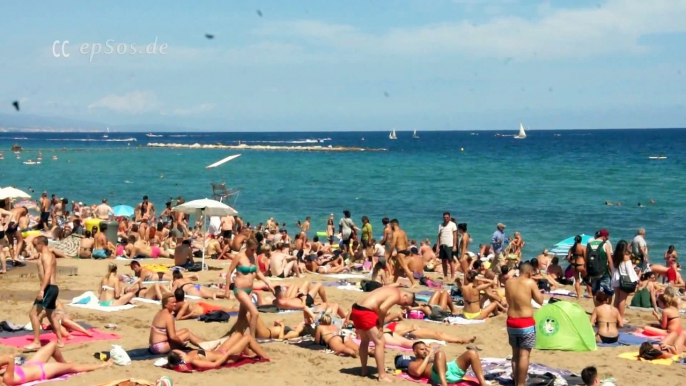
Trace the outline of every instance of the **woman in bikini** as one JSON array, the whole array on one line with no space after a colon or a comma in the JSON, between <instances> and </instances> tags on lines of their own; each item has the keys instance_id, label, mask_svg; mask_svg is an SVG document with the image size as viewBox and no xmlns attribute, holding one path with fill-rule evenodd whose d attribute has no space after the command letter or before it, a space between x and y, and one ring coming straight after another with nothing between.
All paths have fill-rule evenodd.
<instances>
[{"instance_id":1,"label":"woman in bikini","mask_svg":"<svg viewBox=\"0 0 686 386\"><path fill-rule=\"evenodd\" d=\"M262 272L256 266L257 260L256 252L257 242L252 237L245 240L245 250L241 252L233 258L232 263L227 273L227 278L226 287L231 289L231 284L234 284L233 288L233 292L240 305L238 318L246 320L249 312L250 314L249 325L250 335L255 337L257 326L258 311L250 296L253 290L253 283L256 278L262 280L272 294L273 289ZM235 283L231 283L233 271L236 271L234 282Z\"/></svg>"},{"instance_id":2,"label":"woman in bikini","mask_svg":"<svg viewBox=\"0 0 686 386\"><path fill-rule=\"evenodd\" d=\"M655 326L667 331L667 336L662 340L667 342L667 338L674 340L683 334L680 317L679 306L679 298L675 296L666 293L659 296L659 300L665 307L662 311L661 317L656 311L653 311L653 316L659 321L659 325Z\"/></svg>"},{"instance_id":3,"label":"woman in bikini","mask_svg":"<svg viewBox=\"0 0 686 386\"><path fill-rule=\"evenodd\" d=\"M327 227L326 234L329 245L333 245L334 231L334 223L333 218L330 217L327 222Z\"/></svg>"},{"instance_id":4,"label":"woman in bikini","mask_svg":"<svg viewBox=\"0 0 686 386\"><path fill-rule=\"evenodd\" d=\"M632 307L645 308L652 308L656 311L658 310L656 298L657 296L658 288L656 282L656 275L652 272L648 271L648 272L643 273L630 304Z\"/></svg>"},{"instance_id":5,"label":"woman in bikini","mask_svg":"<svg viewBox=\"0 0 686 386\"><path fill-rule=\"evenodd\" d=\"M224 290L212 290L200 284L195 284L191 282L191 279L185 278L179 270L174 270L172 274L172 285L171 292L174 292L178 288L182 288L186 295L193 296L205 299L210 299L215 300L218 298L223 298L227 296Z\"/></svg>"},{"instance_id":6,"label":"woman in bikini","mask_svg":"<svg viewBox=\"0 0 686 386\"><path fill-rule=\"evenodd\" d=\"M21 385L32 382L39 382L46 381L67 374L93 371L110 367L113 363L112 359L104 363L94 364L79 364L71 362L67 362L57 346L56 342L50 342L42 347L21 366L15 365L15 355L9 354L0 356L0 368L0 372L4 372L2 379L3 384L9 386ZM47 362L53 357L55 362Z\"/></svg>"},{"instance_id":7,"label":"woman in bikini","mask_svg":"<svg viewBox=\"0 0 686 386\"><path fill-rule=\"evenodd\" d=\"M568 250L567 259L571 264L573 271L574 286L575 288L577 300L581 298L581 286L582 280L586 275L585 261L584 258L586 247L582 243L582 236L578 235L574 237L574 245ZM590 287L587 283L587 291L589 294L592 292Z\"/></svg>"},{"instance_id":8,"label":"woman in bikini","mask_svg":"<svg viewBox=\"0 0 686 386\"><path fill-rule=\"evenodd\" d=\"M263 322L262 318L258 316L258 320L256 332L256 339L264 339L287 340L296 338L312 332L310 325L306 323L302 323L293 328L285 325L284 320L274 321L273 326L269 327ZM249 324L248 320L244 320L238 319L226 334L229 335L249 329Z\"/></svg>"},{"instance_id":9,"label":"woman in bikini","mask_svg":"<svg viewBox=\"0 0 686 386\"><path fill-rule=\"evenodd\" d=\"M82 259L88 259L92 258L92 253L94 242L94 240L90 231L86 230L82 239L81 237L79 248L78 257Z\"/></svg>"},{"instance_id":10,"label":"woman in bikini","mask_svg":"<svg viewBox=\"0 0 686 386\"><path fill-rule=\"evenodd\" d=\"M122 293L117 272L117 265L111 262L108 266L108 272L101 280L98 291L100 306L104 307L115 306L121 306L127 304L135 297L135 293Z\"/></svg>"},{"instance_id":11,"label":"woman in bikini","mask_svg":"<svg viewBox=\"0 0 686 386\"><path fill-rule=\"evenodd\" d=\"M597 306L594 309L590 318L591 324L597 327L596 338L596 342L610 344L618 342L619 334L619 330L617 329L623 327L623 320L618 310L610 304L612 297L607 296L604 291L600 291L596 294L595 298Z\"/></svg>"},{"instance_id":12,"label":"woman in bikini","mask_svg":"<svg viewBox=\"0 0 686 386\"><path fill-rule=\"evenodd\" d=\"M686 334L682 334L678 335L674 335L666 337L658 344L652 344L647 341L642 343L639 349L639 357L646 360L665 359L671 359L675 356L683 353L686 340Z\"/></svg>"},{"instance_id":13,"label":"woman in bikini","mask_svg":"<svg viewBox=\"0 0 686 386\"><path fill-rule=\"evenodd\" d=\"M173 312L176 307L176 301L173 294L165 294L162 299L162 309L154 317L151 324L151 328L149 336L149 346L148 350L153 354L164 354L169 352L174 349L183 349L189 341L200 348L202 340L187 329L176 330Z\"/></svg>"},{"instance_id":14,"label":"woman in bikini","mask_svg":"<svg viewBox=\"0 0 686 386\"><path fill-rule=\"evenodd\" d=\"M614 268L612 271L611 285L614 290L614 306L618 309L624 323L628 323L625 318L626 302L629 295L634 292L639 280L631 260L631 251L626 240L620 240L617 244L612 257L612 264ZM634 285L622 285L621 278L626 276Z\"/></svg>"},{"instance_id":15,"label":"woman in bikini","mask_svg":"<svg viewBox=\"0 0 686 386\"><path fill-rule=\"evenodd\" d=\"M252 336L239 333L235 333L214 350L198 349L199 350L184 351L176 349L171 352L168 357L168 365L174 368L182 368L183 371L216 369L228 364L233 363L242 358L251 358L263 360L269 360L266 353Z\"/></svg>"},{"instance_id":16,"label":"woman in bikini","mask_svg":"<svg viewBox=\"0 0 686 386\"><path fill-rule=\"evenodd\" d=\"M432 295L426 304L407 307L405 308L410 311L417 310L422 312L428 316L434 313L438 313L444 311L450 312L450 314L457 314L457 310L453 302L449 292L443 289L437 289Z\"/></svg>"},{"instance_id":17,"label":"woman in bikini","mask_svg":"<svg viewBox=\"0 0 686 386\"><path fill-rule=\"evenodd\" d=\"M489 305L482 309L481 306L481 292L488 289L493 285L490 283L476 284L478 273L474 271L470 271L465 275L464 279L466 283L462 285L458 278L456 282L463 295L464 305L463 314L466 319L475 320L485 320L492 314L496 317L501 311L506 311L500 300L491 300Z\"/></svg>"},{"instance_id":18,"label":"woman in bikini","mask_svg":"<svg viewBox=\"0 0 686 386\"><path fill-rule=\"evenodd\" d=\"M444 341L447 343L463 344L472 343L476 340L476 336L472 336L467 338L461 338L430 329L426 328L422 328L414 324L410 324L402 321L401 322L391 323L387 325L387 328L392 330L395 334L414 341L416 340L429 339Z\"/></svg>"},{"instance_id":19,"label":"woman in bikini","mask_svg":"<svg viewBox=\"0 0 686 386\"><path fill-rule=\"evenodd\" d=\"M317 344L333 351L337 355L345 355L357 358L359 354L359 344L354 341L351 336L343 335L338 327L332 324L332 317L328 314L323 314L319 320L319 325L315 328L314 339Z\"/></svg>"},{"instance_id":20,"label":"woman in bikini","mask_svg":"<svg viewBox=\"0 0 686 386\"><path fill-rule=\"evenodd\" d=\"M675 250L675 246L674 245L670 245L664 255L664 260L669 263L670 261L670 259L677 260L678 258L678 254Z\"/></svg>"}]
</instances>

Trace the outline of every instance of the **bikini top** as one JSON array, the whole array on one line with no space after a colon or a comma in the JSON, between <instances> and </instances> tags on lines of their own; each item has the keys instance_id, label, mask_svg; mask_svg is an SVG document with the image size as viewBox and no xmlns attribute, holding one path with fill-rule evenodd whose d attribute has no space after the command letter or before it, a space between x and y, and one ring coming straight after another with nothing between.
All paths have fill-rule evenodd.
<instances>
[{"instance_id":1,"label":"bikini top","mask_svg":"<svg viewBox=\"0 0 686 386\"><path fill-rule=\"evenodd\" d=\"M251 265L253 266L248 266L238 265L235 270L244 275L249 275L247 274L255 273L257 270L257 266Z\"/></svg>"},{"instance_id":2,"label":"bikini top","mask_svg":"<svg viewBox=\"0 0 686 386\"><path fill-rule=\"evenodd\" d=\"M162 334L167 334L167 330L165 326L165 328L160 328L153 325L150 327L155 331Z\"/></svg>"}]
</instances>

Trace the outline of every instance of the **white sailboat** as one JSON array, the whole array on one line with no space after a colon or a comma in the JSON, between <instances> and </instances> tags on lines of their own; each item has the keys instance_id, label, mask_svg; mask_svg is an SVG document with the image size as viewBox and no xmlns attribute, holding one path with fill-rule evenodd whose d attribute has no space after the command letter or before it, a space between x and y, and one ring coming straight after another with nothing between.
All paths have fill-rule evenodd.
<instances>
[{"instance_id":1,"label":"white sailboat","mask_svg":"<svg viewBox=\"0 0 686 386\"><path fill-rule=\"evenodd\" d=\"M420 138L419 137L416 130L414 130L412 138L416 139Z\"/></svg>"},{"instance_id":2,"label":"white sailboat","mask_svg":"<svg viewBox=\"0 0 686 386\"><path fill-rule=\"evenodd\" d=\"M110 137L108 135L110 132L109 127L107 127L106 132L107 130L107 134L105 134L104 133L103 138L106 138Z\"/></svg>"},{"instance_id":3,"label":"white sailboat","mask_svg":"<svg viewBox=\"0 0 686 386\"><path fill-rule=\"evenodd\" d=\"M389 135L389 139L393 140L397 139L396 132L394 128L391 133Z\"/></svg>"},{"instance_id":4,"label":"white sailboat","mask_svg":"<svg viewBox=\"0 0 686 386\"><path fill-rule=\"evenodd\" d=\"M514 136L515 139L524 139L527 137L525 132L524 127L522 123L520 123L520 127L518 135Z\"/></svg>"}]
</instances>

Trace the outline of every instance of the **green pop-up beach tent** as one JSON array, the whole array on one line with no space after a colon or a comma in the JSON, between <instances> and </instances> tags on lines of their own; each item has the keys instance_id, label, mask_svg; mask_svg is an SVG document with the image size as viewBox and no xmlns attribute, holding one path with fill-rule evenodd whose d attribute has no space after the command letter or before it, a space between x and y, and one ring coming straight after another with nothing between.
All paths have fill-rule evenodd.
<instances>
[{"instance_id":1,"label":"green pop-up beach tent","mask_svg":"<svg viewBox=\"0 0 686 386\"><path fill-rule=\"evenodd\" d=\"M576 352L591 351L595 351L597 347L595 339L595 333L593 329L588 316L582 308L577 304L564 301L561 301L543 306L534 316L536 323L536 349L549 350L578 351Z\"/></svg>"}]
</instances>

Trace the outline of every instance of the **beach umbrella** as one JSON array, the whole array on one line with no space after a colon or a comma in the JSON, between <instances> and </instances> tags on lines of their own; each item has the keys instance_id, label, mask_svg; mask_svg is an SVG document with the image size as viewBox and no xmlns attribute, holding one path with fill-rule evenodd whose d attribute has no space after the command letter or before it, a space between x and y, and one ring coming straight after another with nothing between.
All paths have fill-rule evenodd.
<instances>
[{"instance_id":1,"label":"beach umbrella","mask_svg":"<svg viewBox=\"0 0 686 386\"><path fill-rule=\"evenodd\" d=\"M22 198L26 199L31 198L31 196L25 192L21 190L17 189L13 187L6 187L1 189L0 190L0 199L4 199L11 198L9 199L18 198Z\"/></svg>"},{"instance_id":2,"label":"beach umbrella","mask_svg":"<svg viewBox=\"0 0 686 386\"><path fill-rule=\"evenodd\" d=\"M173 211L177 211L185 214L199 216L203 216L203 233L206 228L205 223L208 217L215 216L233 216L238 215L237 211L231 207L221 202L209 199L206 198L187 202L172 208ZM202 266L205 270L205 256L207 237L203 236Z\"/></svg>"},{"instance_id":3,"label":"beach umbrella","mask_svg":"<svg viewBox=\"0 0 686 386\"><path fill-rule=\"evenodd\" d=\"M558 255L566 255L571 247L573 246L574 242L575 235L560 241L556 244L553 247L549 252ZM582 238L581 244L586 245L593 236L589 235L581 234Z\"/></svg>"},{"instance_id":4,"label":"beach umbrella","mask_svg":"<svg viewBox=\"0 0 686 386\"><path fill-rule=\"evenodd\" d=\"M116 217L130 217L134 215L134 208L130 206L126 205L119 205L112 208L113 212Z\"/></svg>"}]
</instances>

